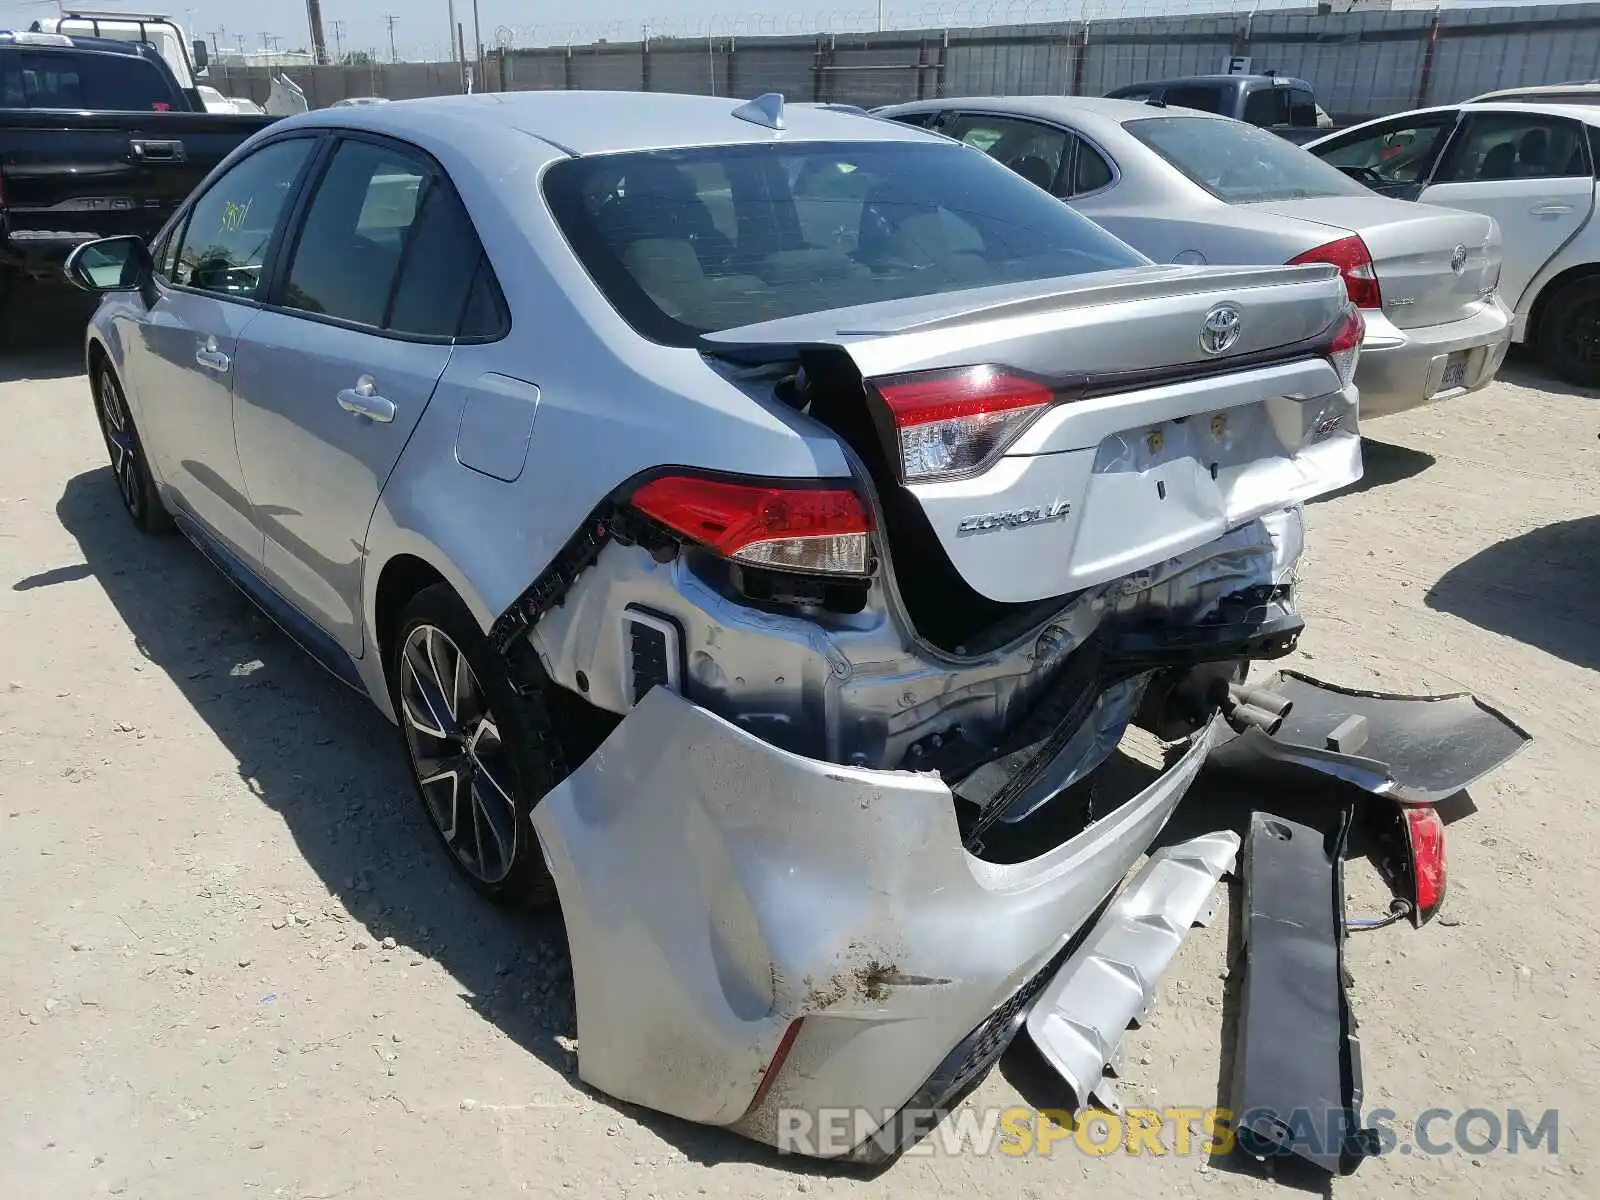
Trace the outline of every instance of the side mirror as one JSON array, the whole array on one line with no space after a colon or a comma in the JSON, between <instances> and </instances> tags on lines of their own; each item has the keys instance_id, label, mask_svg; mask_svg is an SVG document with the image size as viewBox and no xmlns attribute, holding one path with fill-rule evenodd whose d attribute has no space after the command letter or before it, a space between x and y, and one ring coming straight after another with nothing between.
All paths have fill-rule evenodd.
<instances>
[{"instance_id":1,"label":"side mirror","mask_svg":"<svg viewBox=\"0 0 1600 1200\"><path fill-rule=\"evenodd\" d=\"M195 66L197 72L207 70L209 63L209 47L204 39L194 39L192 43L192 53Z\"/></svg>"},{"instance_id":2,"label":"side mirror","mask_svg":"<svg viewBox=\"0 0 1600 1200\"><path fill-rule=\"evenodd\" d=\"M101 294L119 292L141 291L150 281L153 265L148 248L143 240L137 236L125 235L87 242L76 247L67 258L64 269L68 281L83 291Z\"/></svg>"}]
</instances>

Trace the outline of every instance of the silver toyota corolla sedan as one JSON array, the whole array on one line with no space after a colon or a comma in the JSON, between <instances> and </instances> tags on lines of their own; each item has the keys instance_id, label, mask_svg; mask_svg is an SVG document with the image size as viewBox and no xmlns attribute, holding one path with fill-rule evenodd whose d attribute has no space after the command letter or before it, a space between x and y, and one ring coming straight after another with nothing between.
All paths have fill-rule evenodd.
<instances>
[{"instance_id":1,"label":"silver toyota corolla sedan","mask_svg":"<svg viewBox=\"0 0 1600 1200\"><path fill-rule=\"evenodd\" d=\"M846 110L687 96L559 92L457 97L307 113L267 127L213 172L148 249L130 238L89 244L73 257L71 277L106 296L87 333L94 401L125 506L140 530L176 526L311 654L398 722L425 814L450 858L488 896L511 903L560 901L572 951L582 1077L613 1096L773 1142L835 1105L878 1115L871 1128L814 1152L881 1158L915 1135L896 1115L958 1096L987 1069L1229 729L1274 724L1238 682L1249 661L1285 654L1300 632L1291 579L1302 541L1301 503L1360 478L1354 373L1363 325L1333 267L1160 267L977 151L930 133ZM1074 1014L1064 993L1060 1038L1105 1021L1110 1045L1130 1015ZM1193 915L1157 883L1147 907L1183 930Z\"/></svg>"},{"instance_id":2,"label":"silver toyota corolla sedan","mask_svg":"<svg viewBox=\"0 0 1600 1200\"><path fill-rule=\"evenodd\" d=\"M1372 418L1467 394L1492 382L1509 345L1510 315L1496 293L1502 257L1500 231L1489 216L1381 198L1282 138L1241 122L1193 110L1112 99L1044 96L930 101L879 109L876 114L926 127L979 147L1158 262L1223 263L1325 262L1337 265L1367 324L1359 377L1363 418Z\"/></svg>"}]
</instances>

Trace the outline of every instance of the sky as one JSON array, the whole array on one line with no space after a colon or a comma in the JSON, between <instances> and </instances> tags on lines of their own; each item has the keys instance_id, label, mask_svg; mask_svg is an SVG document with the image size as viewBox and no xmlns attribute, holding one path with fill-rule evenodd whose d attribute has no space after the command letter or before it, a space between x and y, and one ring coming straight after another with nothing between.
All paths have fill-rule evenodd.
<instances>
[{"instance_id":1,"label":"sky","mask_svg":"<svg viewBox=\"0 0 1600 1200\"><path fill-rule=\"evenodd\" d=\"M516 0L478 0L479 25L485 47L494 46L498 32L507 31L518 45L582 43L609 36L613 40L636 41L647 26L654 36L684 35L839 32L874 28L878 0L630 0L592 0L581 8L569 4L564 11L582 16L559 18L563 6ZM1310 0L1179 0L883 0L887 27L927 27L1013 23L1077 18L1081 13L1104 19L1169 12L1310 6ZM269 45L263 35L277 38L276 48L285 50L310 46L303 0L84 0L78 3L66 7L167 13L196 36L257 51ZM373 50L386 59L390 40L385 14L394 15L394 43L402 57L440 60L448 57L450 0L321 0L329 48ZM31 20L56 13L56 0L0 0L0 28L24 28ZM464 24L469 55L474 44L472 0L455 0L456 19ZM1402 0L1395 7L1432 7L1426 0Z\"/></svg>"}]
</instances>

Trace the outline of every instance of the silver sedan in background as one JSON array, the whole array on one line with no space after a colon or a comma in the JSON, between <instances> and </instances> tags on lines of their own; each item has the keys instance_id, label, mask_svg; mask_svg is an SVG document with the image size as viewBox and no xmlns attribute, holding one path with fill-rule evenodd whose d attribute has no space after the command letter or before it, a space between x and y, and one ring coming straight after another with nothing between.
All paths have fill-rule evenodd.
<instances>
[{"instance_id":1,"label":"silver sedan in background","mask_svg":"<svg viewBox=\"0 0 1600 1200\"><path fill-rule=\"evenodd\" d=\"M1240 122L1194 110L1113 99L1044 96L931 100L879 109L876 115L931 129L983 150L1158 262L1202 264L1331 263L1339 267L1351 299L1362 309L1367 329L1357 376L1363 417L1383 416L1478 390L1494 380L1509 344L1510 315L1496 294L1502 259L1501 232L1490 217L1380 197L1280 137Z\"/></svg>"}]
</instances>

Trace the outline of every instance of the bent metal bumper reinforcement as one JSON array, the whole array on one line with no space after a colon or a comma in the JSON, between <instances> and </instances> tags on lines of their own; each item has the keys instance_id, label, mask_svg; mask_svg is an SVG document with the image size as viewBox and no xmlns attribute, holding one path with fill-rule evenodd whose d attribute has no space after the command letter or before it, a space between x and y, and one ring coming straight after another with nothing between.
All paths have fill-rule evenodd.
<instances>
[{"instance_id":1,"label":"bent metal bumper reinforcement","mask_svg":"<svg viewBox=\"0 0 1600 1200\"><path fill-rule=\"evenodd\" d=\"M1216 747L1212 765L1245 770L1278 764L1309 769L1406 804L1434 804L1462 790L1505 763L1531 741L1530 735L1501 713L1471 695L1407 696L1338 687L1296 672L1283 671L1258 686L1291 702L1281 726L1270 736L1255 729Z\"/></svg>"},{"instance_id":2,"label":"bent metal bumper reinforcement","mask_svg":"<svg viewBox=\"0 0 1600 1200\"><path fill-rule=\"evenodd\" d=\"M1329 1172L1348 1175L1377 1150L1377 1131L1359 1127L1362 1085L1359 1043L1347 997L1343 949L1346 934L1343 876L1344 849L1355 810L1347 805L1329 834L1269 814L1254 812L1243 858L1244 934L1242 999L1234 1061L1232 1108L1239 1148L1259 1159L1291 1153Z\"/></svg>"},{"instance_id":3,"label":"bent metal bumper reinforcement","mask_svg":"<svg viewBox=\"0 0 1600 1200\"><path fill-rule=\"evenodd\" d=\"M1122 1110L1106 1071L1116 1059L1127 1027L1147 1015L1158 981L1194 925L1207 923L1212 915L1216 885L1233 868L1240 841L1236 833L1224 829L1156 850L1095 926L1083 945L1047 984L1025 1020L1029 1034L1042 1055L1074 1092L1074 1115L1082 1114L1091 1098L1113 1112Z\"/></svg>"}]
</instances>

